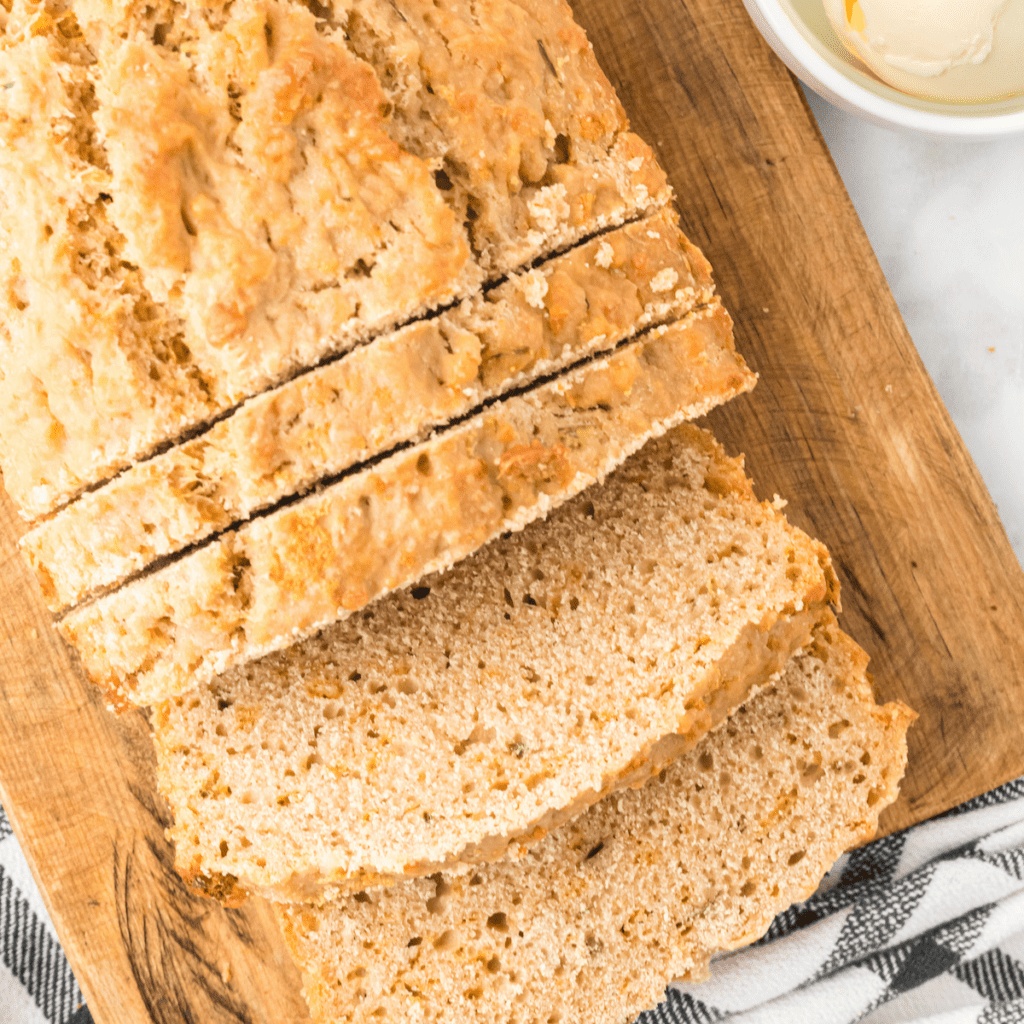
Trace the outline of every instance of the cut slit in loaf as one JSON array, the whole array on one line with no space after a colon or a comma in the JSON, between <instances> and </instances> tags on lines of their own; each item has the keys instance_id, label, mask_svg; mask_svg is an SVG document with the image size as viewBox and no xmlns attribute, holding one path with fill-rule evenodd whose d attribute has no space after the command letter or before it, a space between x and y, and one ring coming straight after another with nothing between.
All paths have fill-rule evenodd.
<instances>
[{"instance_id":1,"label":"cut slit in loaf","mask_svg":"<svg viewBox=\"0 0 1024 1024\"><path fill-rule=\"evenodd\" d=\"M476 873L420 879L317 908L283 904L276 907L287 944L303 974L304 992L315 1024L377 1024L381 1021L546 1024L553 1020L621 1024L659 1002L670 979L697 980L705 976L711 955L749 943L762 936L777 913L811 894L841 852L872 837L880 811L895 799L906 758L905 734L914 714L899 703L876 706L865 673L866 655L832 623L820 626L808 651L795 657L776 686L756 696L714 733L644 787L606 799L532 848L522 860L480 867Z\"/></svg>"},{"instance_id":2,"label":"cut slit in loaf","mask_svg":"<svg viewBox=\"0 0 1024 1024\"><path fill-rule=\"evenodd\" d=\"M197 888L231 901L253 892L281 900L314 900L399 879L515 855L609 792L646 781L779 671L837 597L837 584L824 549L755 497L739 460L728 458L709 434L686 424L649 445L605 481L515 536L499 539L449 571L384 599L300 645L234 671L153 709L160 786L174 810L177 867Z\"/></svg>"},{"instance_id":3,"label":"cut slit in loaf","mask_svg":"<svg viewBox=\"0 0 1024 1024\"><path fill-rule=\"evenodd\" d=\"M112 704L149 704L202 685L227 668L282 648L355 611L383 594L450 566L502 532L518 530L603 477L651 438L752 387L755 379L733 348L730 322L710 308L674 325L654 329L612 353L522 394L513 395L450 430L220 536L174 562L75 609L60 621L61 632L78 650L88 675L108 691Z\"/></svg>"},{"instance_id":4,"label":"cut slit in loaf","mask_svg":"<svg viewBox=\"0 0 1024 1024\"><path fill-rule=\"evenodd\" d=\"M0 357L0 455L5 485L27 519L33 520L255 394L329 355L478 290L483 283L668 202L671 193L650 149L628 130L627 119L567 4L554 0L335 0L310 7L295 0L237 0L233 2L69 3L43 16L27 0L15 0L0 25L0 72L7 115L0 123Z\"/></svg>"},{"instance_id":5,"label":"cut slit in loaf","mask_svg":"<svg viewBox=\"0 0 1024 1024\"><path fill-rule=\"evenodd\" d=\"M405 442L422 440L436 427L471 412L481 403L617 344L653 324L671 321L713 300L710 266L680 231L673 212L662 211L575 248L462 303L456 309L380 337L341 358L255 398L199 436L135 466L39 523L22 538L21 549L35 570L50 609L56 612L141 571L153 562L199 542L270 505ZM712 317L720 331L726 314L719 310Z\"/></svg>"}]
</instances>

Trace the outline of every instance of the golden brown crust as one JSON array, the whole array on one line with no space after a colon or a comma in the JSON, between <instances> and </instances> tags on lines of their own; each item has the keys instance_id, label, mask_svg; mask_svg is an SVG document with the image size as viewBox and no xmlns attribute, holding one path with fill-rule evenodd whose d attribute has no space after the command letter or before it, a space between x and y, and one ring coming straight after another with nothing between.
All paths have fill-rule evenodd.
<instances>
[{"instance_id":1,"label":"golden brown crust","mask_svg":"<svg viewBox=\"0 0 1024 1024\"><path fill-rule=\"evenodd\" d=\"M461 304L454 310L379 338L340 359L260 395L198 437L127 470L105 486L83 496L28 532L21 542L52 611L74 604L92 591L118 583L156 560L196 543L259 510L403 442L422 439L435 427L469 413L485 400L567 366L596 351L606 351L649 325L668 321L712 300L711 268L680 231L673 213L664 211L586 243ZM728 316L718 307L709 311L720 344L727 344Z\"/></svg>"},{"instance_id":2,"label":"golden brown crust","mask_svg":"<svg viewBox=\"0 0 1024 1024\"><path fill-rule=\"evenodd\" d=\"M241 906L252 894L243 887L239 886L237 877L216 872L191 874L179 869L182 879L196 893L216 901L229 908Z\"/></svg>"},{"instance_id":3,"label":"golden brown crust","mask_svg":"<svg viewBox=\"0 0 1024 1024\"><path fill-rule=\"evenodd\" d=\"M520 529L609 472L653 436L753 386L754 378L730 344L714 343L728 323L697 316L678 325L656 329L582 369L500 403L435 439L401 452L314 495L248 523L179 560L69 613L59 625L64 636L78 648L87 672L99 684L123 689L127 698L142 705L162 700L207 682L220 671L282 647L356 611L376 597L451 565L502 532Z\"/></svg>"},{"instance_id":4,"label":"golden brown crust","mask_svg":"<svg viewBox=\"0 0 1024 1024\"><path fill-rule=\"evenodd\" d=\"M506 0L488 0L490 29L468 2L446 5L443 16L419 0L342 0L319 7L321 18L296 0L239 0L223 3L75 0L59 19L17 0L8 16L0 57L8 116L0 120L0 177L6 200L0 223L0 348L6 372L0 391L0 454L7 488L29 519L48 511L181 434L324 356L477 289L483 281L669 200L669 189L648 148L633 136L567 5L554 2L541 11Z\"/></svg>"}]
</instances>

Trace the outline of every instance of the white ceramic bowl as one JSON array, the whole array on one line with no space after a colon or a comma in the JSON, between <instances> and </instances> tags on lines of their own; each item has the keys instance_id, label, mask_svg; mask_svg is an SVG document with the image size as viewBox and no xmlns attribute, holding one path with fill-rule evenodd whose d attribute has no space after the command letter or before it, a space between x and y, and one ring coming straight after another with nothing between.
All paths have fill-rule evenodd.
<instances>
[{"instance_id":1,"label":"white ceramic bowl","mask_svg":"<svg viewBox=\"0 0 1024 1024\"><path fill-rule=\"evenodd\" d=\"M898 91L883 83L860 65L845 49L828 20L820 0L743 0L747 10L773 50L807 86L840 108L884 126L910 129L936 136L970 139L992 139L1024 130L1024 95L995 102L971 104L951 104L917 98Z\"/></svg>"}]
</instances>

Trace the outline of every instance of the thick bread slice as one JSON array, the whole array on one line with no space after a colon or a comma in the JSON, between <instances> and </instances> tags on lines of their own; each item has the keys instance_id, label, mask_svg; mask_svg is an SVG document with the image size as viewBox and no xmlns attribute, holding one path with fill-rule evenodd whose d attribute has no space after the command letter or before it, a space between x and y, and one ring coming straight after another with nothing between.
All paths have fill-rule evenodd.
<instances>
[{"instance_id":1,"label":"thick bread slice","mask_svg":"<svg viewBox=\"0 0 1024 1024\"><path fill-rule=\"evenodd\" d=\"M875 705L864 671L867 656L833 625L820 630L810 651L795 658L776 687L758 695L717 731L643 788L610 797L530 850L524 860L481 867L476 874L411 881L394 888L362 894L319 909L284 904L277 908L286 941L303 973L306 999L317 1024L399 1022L548 1024L552 1021L622 1024L661 1000L669 979L701 979L712 954L752 942L764 933L776 913L810 894L841 851L872 837L880 811L894 799L906 759L905 732L914 715L902 704Z\"/></svg>"},{"instance_id":2,"label":"thick bread slice","mask_svg":"<svg viewBox=\"0 0 1024 1024\"><path fill-rule=\"evenodd\" d=\"M656 329L604 357L525 393L508 398L436 438L394 454L371 469L363 469L302 500L255 519L170 564L70 612L60 623L61 633L79 649L86 671L118 701L148 704L194 688L224 669L281 648L357 610L378 596L451 565L502 532L520 529L606 474L653 437L751 387L755 379L734 350L729 330L712 346L703 327L718 320L700 320Z\"/></svg>"},{"instance_id":3,"label":"thick bread slice","mask_svg":"<svg viewBox=\"0 0 1024 1024\"><path fill-rule=\"evenodd\" d=\"M483 401L565 367L596 350L608 350L650 324L670 320L712 300L710 266L680 231L674 213L665 210L577 247L478 296L433 319L412 324L253 399L200 436L128 470L100 489L89 492L28 532L21 543L53 611L73 604L94 590L119 582L163 556L179 551L281 499L404 442L425 437L434 427L470 412ZM727 315L717 307L699 327L716 347L727 329Z\"/></svg>"},{"instance_id":4,"label":"thick bread slice","mask_svg":"<svg viewBox=\"0 0 1024 1024\"><path fill-rule=\"evenodd\" d=\"M0 80L4 85L4 114L0 118L0 353L0 459L7 488L28 518L35 518L192 428L327 355L478 289L481 283L669 200L670 190L649 148L634 136L567 3L555 0L339 0L307 5L295 0L71 0L47 6L13 0L0 23Z\"/></svg>"},{"instance_id":5,"label":"thick bread slice","mask_svg":"<svg viewBox=\"0 0 1024 1024\"><path fill-rule=\"evenodd\" d=\"M610 791L645 781L782 668L838 594L826 551L754 497L739 460L728 458L710 435L688 424L652 443L605 481L517 536L498 540L444 575L429 577L417 588L396 593L316 637L156 708L153 717L161 787L174 809L177 865L198 886L227 899L249 889L282 900L306 900L433 870L459 859L466 866L520 850Z\"/></svg>"}]
</instances>

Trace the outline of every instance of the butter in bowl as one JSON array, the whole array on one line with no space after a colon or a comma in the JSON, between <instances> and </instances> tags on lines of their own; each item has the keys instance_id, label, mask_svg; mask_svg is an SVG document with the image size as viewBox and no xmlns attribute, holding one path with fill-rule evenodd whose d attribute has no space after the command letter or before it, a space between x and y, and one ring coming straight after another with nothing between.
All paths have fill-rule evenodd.
<instances>
[{"instance_id":1,"label":"butter in bowl","mask_svg":"<svg viewBox=\"0 0 1024 1024\"><path fill-rule=\"evenodd\" d=\"M937 136L988 139L1024 131L1024 0L743 0L748 12L772 49L805 84L837 106L879 124Z\"/></svg>"},{"instance_id":2,"label":"butter in bowl","mask_svg":"<svg viewBox=\"0 0 1024 1024\"><path fill-rule=\"evenodd\" d=\"M1024 94L1024 0L823 0L823 5L833 29L850 52L884 82L905 93L949 103L986 103Z\"/></svg>"}]
</instances>

